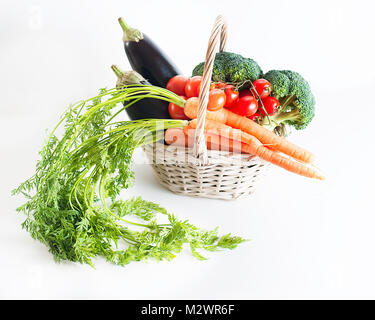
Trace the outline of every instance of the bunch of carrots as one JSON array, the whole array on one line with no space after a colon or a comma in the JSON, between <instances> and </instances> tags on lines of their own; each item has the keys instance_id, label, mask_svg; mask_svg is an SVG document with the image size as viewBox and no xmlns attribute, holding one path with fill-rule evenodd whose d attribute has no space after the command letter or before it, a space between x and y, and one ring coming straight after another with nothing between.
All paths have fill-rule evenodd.
<instances>
[{"instance_id":1,"label":"bunch of carrots","mask_svg":"<svg viewBox=\"0 0 375 320\"><path fill-rule=\"evenodd\" d=\"M302 176L323 180L324 178L323 174L312 164L314 160L314 155L310 152L292 143L285 138L278 135L262 126L250 119L233 112L226 108L222 108L213 112L207 109L204 130L208 149L225 150L255 155L262 159L289 171ZM181 107L186 117L190 119L189 124L183 129L167 129L165 133L165 140L167 144L172 144L178 146L191 147L197 123L198 107L199 97L189 97Z\"/></svg>"}]
</instances>

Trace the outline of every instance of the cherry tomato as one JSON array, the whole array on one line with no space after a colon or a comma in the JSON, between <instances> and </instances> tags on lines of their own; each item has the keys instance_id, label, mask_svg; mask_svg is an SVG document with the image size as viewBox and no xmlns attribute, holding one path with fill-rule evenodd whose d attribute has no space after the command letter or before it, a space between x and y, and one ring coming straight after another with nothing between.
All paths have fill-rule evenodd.
<instances>
[{"instance_id":1,"label":"cherry tomato","mask_svg":"<svg viewBox=\"0 0 375 320\"><path fill-rule=\"evenodd\" d=\"M176 75L169 80L165 88L177 94L178 95L185 95L185 86L189 79L187 77L180 75Z\"/></svg>"},{"instance_id":2,"label":"cherry tomato","mask_svg":"<svg viewBox=\"0 0 375 320\"><path fill-rule=\"evenodd\" d=\"M249 117L248 118L254 121L255 121L259 118L261 118L261 114L257 111L256 113Z\"/></svg>"},{"instance_id":3,"label":"cherry tomato","mask_svg":"<svg viewBox=\"0 0 375 320\"><path fill-rule=\"evenodd\" d=\"M235 113L239 114L239 115L248 117L251 116L257 112L258 108L258 103L256 99L252 96L244 96L238 99L238 100L230 110Z\"/></svg>"},{"instance_id":4,"label":"cherry tomato","mask_svg":"<svg viewBox=\"0 0 375 320\"><path fill-rule=\"evenodd\" d=\"M224 90L226 97L226 102L224 107L229 108L233 106L237 101L239 97L239 93L235 88L233 85L225 85Z\"/></svg>"},{"instance_id":5,"label":"cherry tomato","mask_svg":"<svg viewBox=\"0 0 375 320\"><path fill-rule=\"evenodd\" d=\"M228 85L226 83L222 82L216 82L212 84L216 87L214 88L223 89Z\"/></svg>"},{"instance_id":6,"label":"cherry tomato","mask_svg":"<svg viewBox=\"0 0 375 320\"><path fill-rule=\"evenodd\" d=\"M217 88L215 83L211 83L213 84L210 84L209 90L211 90ZM201 90L202 84L202 82L197 89L198 97L199 95Z\"/></svg>"},{"instance_id":7,"label":"cherry tomato","mask_svg":"<svg viewBox=\"0 0 375 320\"><path fill-rule=\"evenodd\" d=\"M198 88L199 88L201 84L202 78L201 76L194 76L188 80L185 86L185 94L188 98L193 97L198 97Z\"/></svg>"},{"instance_id":8,"label":"cherry tomato","mask_svg":"<svg viewBox=\"0 0 375 320\"><path fill-rule=\"evenodd\" d=\"M277 112L278 108L280 105L279 101L275 98L271 96L266 97L266 98L261 100L261 102L259 102L259 113L263 115L264 116L266 115L266 111L265 113L264 108L267 112L269 116Z\"/></svg>"},{"instance_id":9,"label":"cherry tomato","mask_svg":"<svg viewBox=\"0 0 375 320\"><path fill-rule=\"evenodd\" d=\"M229 85L223 82L214 82L216 83L211 83L209 90L211 91L214 89L219 89L223 90L226 96L226 102L224 106L228 108L234 105L234 104L238 99L239 93L235 88L233 85ZM201 89L201 84L198 88L198 96L199 96Z\"/></svg>"},{"instance_id":10,"label":"cherry tomato","mask_svg":"<svg viewBox=\"0 0 375 320\"><path fill-rule=\"evenodd\" d=\"M239 96L240 98L246 96L252 96L251 92L249 91L251 90L245 89L239 92Z\"/></svg>"},{"instance_id":11,"label":"cherry tomato","mask_svg":"<svg viewBox=\"0 0 375 320\"><path fill-rule=\"evenodd\" d=\"M183 108L175 104L171 103L169 103L168 111L172 119L189 120L189 118L185 115L184 110ZM186 96L181 96L183 95L179 96L185 99L185 100L187 99Z\"/></svg>"},{"instance_id":12,"label":"cherry tomato","mask_svg":"<svg viewBox=\"0 0 375 320\"><path fill-rule=\"evenodd\" d=\"M223 108L226 102L226 95L223 90L219 89L211 89L209 93L209 97L207 107L207 109L211 111L215 111L220 109Z\"/></svg>"},{"instance_id":13,"label":"cherry tomato","mask_svg":"<svg viewBox=\"0 0 375 320\"><path fill-rule=\"evenodd\" d=\"M272 88L270 82L264 79L258 79L253 82L250 90L253 96L257 99L263 99L269 96L271 92Z\"/></svg>"}]
</instances>

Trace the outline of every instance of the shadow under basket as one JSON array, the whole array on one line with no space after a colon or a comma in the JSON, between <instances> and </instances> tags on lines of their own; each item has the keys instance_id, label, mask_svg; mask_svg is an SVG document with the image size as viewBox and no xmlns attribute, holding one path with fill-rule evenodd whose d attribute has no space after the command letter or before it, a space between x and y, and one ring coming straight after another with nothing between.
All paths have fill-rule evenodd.
<instances>
[{"instance_id":1,"label":"shadow under basket","mask_svg":"<svg viewBox=\"0 0 375 320\"><path fill-rule=\"evenodd\" d=\"M241 154L224 151L211 150L207 150L208 162L203 166L200 160L193 156L191 149L169 145L157 141L156 143L143 146L143 149L146 154L149 161L160 184L174 193L179 194L197 197L202 197L228 200L232 200L246 196L253 193L260 177L263 176L269 167L269 163L262 160L259 157L246 154Z\"/></svg>"}]
</instances>

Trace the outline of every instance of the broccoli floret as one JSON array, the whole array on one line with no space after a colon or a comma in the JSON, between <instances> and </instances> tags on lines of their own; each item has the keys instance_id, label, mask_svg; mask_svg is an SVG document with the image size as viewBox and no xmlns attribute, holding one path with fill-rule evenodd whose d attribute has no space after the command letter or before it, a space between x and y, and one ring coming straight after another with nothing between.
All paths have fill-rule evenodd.
<instances>
[{"instance_id":1,"label":"broccoli floret","mask_svg":"<svg viewBox=\"0 0 375 320\"><path fill-rule=\"evenodd\" d=\"M217 82L221 81L225 82L236 83L241 83L247 81L254 81L262 76L262 71L259 65L253 60L249 58L245 58L238 54L227 52L221 52L216 54L213 68L212 77L212 81ZM192 73L192 76L203 75L204 61L195 67Z\"/></svg>"},{"instance_id":2,"label":"broccoli floret","mask_svg":"<svg viewBox=\"0 0 375 320\"><path fill-rule=\"evenodd\" d=\"M263 77L263 78L267 80L271 83L272 87L272 95L277 99L278 99L285 96L289 93L290 83L288 76L281 71L277 70L271 70L266 73Z\"/></svg>"},{"instance_id":3,"label":"broccoli floret","mask_svg":"<svg viewBox=\"0 0 375 320\"><path fill-rule=\"evenodd\" d=\"M310 87L307 81L298 73L294 71L286 70L284 70L280 72L282 73L288 77L290 82L289 93L287 94L291 95L295 94L296 95L303 95L307 93L311 93Z\"/></svg>"},{"instance_id":4,"label":"broccoli floret","mask_svg":"<svg viewBox=\"0 0 375 320\"><path fill-rule=\"evenodd\" d=\"M315 114L315 99L308 83L299 73L287 70L279 71L273 70L271 75L268 79L272 85L273 91L272 95L274 94L279 96L280 106L279 112L269 118L271 122L277 125L284 123L292 126L298 130L304 129L312 120ZM288 92L284 95L285 83L281 74L286 76L289 80L289 85ZM263 122L267 123L268 119L264 117Z\"/></svg>"}]
</instances>

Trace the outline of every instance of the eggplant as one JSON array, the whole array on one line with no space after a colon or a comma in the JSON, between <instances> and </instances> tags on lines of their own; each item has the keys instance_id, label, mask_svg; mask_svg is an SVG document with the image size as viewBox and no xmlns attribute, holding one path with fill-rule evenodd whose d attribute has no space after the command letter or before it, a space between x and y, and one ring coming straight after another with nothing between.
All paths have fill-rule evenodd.
<instances>
[{"instance_id":1,"label":"eggplant","mask_svg":"<svg viewBox=\"0 0 375 320\"><path fill-rule=\"evenodd\" d=\"M118 20L124 32L123 40L124 42L124 48L132 69L137 72L150 82L153 85L165 88L169 80L175 75L182 74L170 60L161 50L149 37L138 30L130 27L126 24L122 18L119 18Z\"/></svg>"},{"instance_id":2,"label":"eggplant","mask_svg":"<svg viewBox=\"0 0 375 320\"><path fill-rule=\"evenodd\" d=\"M148 119L152 118L155 119L169 119L170 117L168 109L169 104L167 101L153 98L143 98L125 109L128 115L131 120ZM146 80L138 73L135 71L129 71L125 72L121 70L118 66L112 65L112 69L118 78L116 84L117 87L121 87L128 84L135 84L150 85L150 83ZM125 106L130 102L124 101L123 105Z\"/></svg>"}]
</instances>

